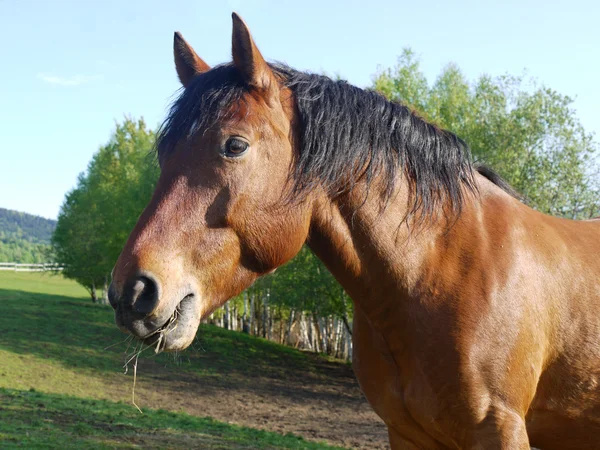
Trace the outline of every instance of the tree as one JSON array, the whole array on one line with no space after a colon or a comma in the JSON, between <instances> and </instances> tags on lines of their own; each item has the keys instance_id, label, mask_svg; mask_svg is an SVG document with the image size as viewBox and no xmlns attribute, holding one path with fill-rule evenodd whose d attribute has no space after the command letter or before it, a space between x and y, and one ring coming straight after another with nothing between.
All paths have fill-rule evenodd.
<instances>
[{"instance_id":1,"label":"tree","mask_svg":"<svg viewBox=\"0 0 600 450\"><path fill-rule=\"evenodd\" d=\"M457 134L469 144L475 158L493 167L527 198L533 207L550 214L573 218L586 218L598 213L600 174L598 167L598 147L590 134L585 132L572 107L572 99L522 76L505 75L497 78L484 75L474 82L469 82L455 64L447 65L431 87L420 69L419 62L412 51L407 49L399 58L396 68L379 71L374 78L374 88L390 99L402 102L430 121Z\"/></svg>"},{"instance_id":2,"label":"tree","mask_svg":"<svg viewBox=\"0 0 600 450\"><path fill-rule=\"evenodd\" d=\"M56 228L52 238L52 245L57 262L64 267L63 273L66 277L74 279L89 290L93 301L97 300L96 289L107 284L113 266L140 214L149 201L158 177L158 168L151 154L155 137L153 132L147 129L143 120L135 121L128 118L122 124L118 124L110 141L95 154L88 166L86 173L80 174L76 188L67 194L60 211Z\"/></svg>"},{"instance_id":3,"label":"tree","mask_svg":"<svg viewBox=\"0 0 600 450\"><path fill-rule=\"evenodd\" d=\"M335 355L348 357L349 347L342 351L340 344L351 333L352 303L341 287L319 259L305 246L294 259L273 274L260 279L239 298L232 300L238 310L242 310L246 294L254 308L250 308L250 324L247 328L248 332L259 334L264 337L272 334L276 335L281 343L287 342L292 328L297 323L301 329L303 346L309 349ZM279 329L276 333L272 331L274 322Z\"/></svg>"}]
</instances>

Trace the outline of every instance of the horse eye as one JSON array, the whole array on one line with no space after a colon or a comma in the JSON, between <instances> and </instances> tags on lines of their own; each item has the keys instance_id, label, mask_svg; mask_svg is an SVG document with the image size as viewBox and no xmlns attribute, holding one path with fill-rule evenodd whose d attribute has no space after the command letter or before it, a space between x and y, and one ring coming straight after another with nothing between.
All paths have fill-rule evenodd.
<instances>
[{"instance_id":1,"label":"horse eye","mask_svg":"<svg viewBox=\"0 0 600 450\"><path fill-rule=\"evenodd\" d=\"M238 157L242 155L246 152L249 147L248 143L238 138L232 137L227 140L225 144L224 156L229 157Z\"/></svg>"}]
</instances>

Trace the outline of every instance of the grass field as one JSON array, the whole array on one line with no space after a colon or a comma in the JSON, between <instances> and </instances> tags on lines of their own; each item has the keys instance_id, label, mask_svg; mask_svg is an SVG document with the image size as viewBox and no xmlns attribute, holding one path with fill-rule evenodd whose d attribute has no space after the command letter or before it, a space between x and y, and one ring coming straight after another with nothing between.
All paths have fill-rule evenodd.
<instances>
[{"instance_id":1,"label":"grass field","mask_svg":"<svg viewBox=\"0 0 600 450\"><path fill-rule=\"evenodd\" d=\"M282 434L219 422L194 410L194 415L184 413L188 386L222 386L225 373L229 382L256 384L266 371L276 378L278 370L302 372L306 378L315 370L311 358L304 353L263 340L209 326L202 327L200 340L196 343L197 351L181 355L153 355L151 349L144 353L150 357L140 361L136 398L143 411L143 415L131 404L132 382L131 370L124 376L123 363L128 353L125 337L114 325L112 311L109 307L92 304L81 287L59 276L35 273L0 272L0 448L185 448L230 449L268 448L311 449L339 448L287 434ZM235 392L229 384L224 391L219 391L217 398L223 398L223 392ZM164 409L146 408L147 404L164 405Z\"/></svg>"},{"instance_id":2,"label":"grass field","mask_svg":"<svg viewBox=\"0 0 600 450\"><path fill-rule=\"evenodd\" d=\"M0 389L0 441L2 448L20 447L30 449L64 448L90 449L113 448L162 448L241 449L257 448L314 449L335 448L317 443L310 443L301 438L290 435L281 435L251 428L225 424L207 417L201 418L182 413L176 413L163 410L147 410L142 414L131 406L116 402L10 389Z\"/></svg>"}]
</instances>

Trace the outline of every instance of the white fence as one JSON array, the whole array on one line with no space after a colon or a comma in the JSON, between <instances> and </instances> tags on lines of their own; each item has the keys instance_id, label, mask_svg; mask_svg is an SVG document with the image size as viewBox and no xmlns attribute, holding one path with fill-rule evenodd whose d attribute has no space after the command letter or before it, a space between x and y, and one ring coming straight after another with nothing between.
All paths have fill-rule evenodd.
<instances>
[{"instance_id":1,"label":"white fence","mask_svg":"<svg viewBox=\"0 0 600 450\"><path fill-rule=\"evenodd\" d=\"M60 271L64 269L56 264L48 263L34 264L20 263L4 262L0 262L0 271L5 271L28 272L37 272L56 271Z\"/></svg>"}]
</instances>

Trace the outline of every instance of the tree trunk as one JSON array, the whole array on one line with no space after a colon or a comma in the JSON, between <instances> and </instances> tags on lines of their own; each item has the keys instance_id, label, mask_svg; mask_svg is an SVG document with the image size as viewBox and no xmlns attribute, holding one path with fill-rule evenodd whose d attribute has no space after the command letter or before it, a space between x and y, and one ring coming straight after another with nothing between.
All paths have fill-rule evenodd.
<instances>
[{"instance_id":1,"label":"tree trunk","mask_svg":"<svg viewBox=\"0 0 600 450\"><path fill-rule=\"evenodd\" d=\"M244 290L243 297L243 308L244 306L242 324L243 329L242 331L247 334L249 334L250 328L249 330L248 315L248 292Z\"/></svg>"},{"instance_id":2,"label":"tree trunk","mask_svg":"<svg viewBox=\"0 0 600 450\"><path fill-rule=\"evenodd\" d=\"M96 290L95 283L92 283L91 290L90 289L91 298L93 303L96 303L98 299Z\"/></svg>"},{"instance_id":3,"label":"tree trunk","mask_svg":"<svg viewBox=\"0 0 600 450\"><path fill-rule=\"evenodd\" d=\"M228 329L229 329L230 325L229 308L229 304L227 301L224 306L223 319L223 328Z\"/></svg>"},{"instance_id":4,"label":"tree trunk","mask_svg":"<svg viewBox=\"0 0 600 450\"><path fill-rule=\"evenodd\" d=\"M268 309L268 338L269 340L273 340L273 314L272 309L270 306Z\"/></svg>"},{"instance_id":5,"label":"tree trunk","mask_svg":"<svg viewBox=\"0 0 600 450\"><path fill-rule=\"evenodd\" d=\"M284 344L284 327L283 314L281 304L278 309L279 326L278 339L278 340L280 344Z\"/></svg>"},{"instance_id":6,"label":"tree trunk","mask_svg":"<svg viewBox=\"0 0 600 450\"><path fill-rule=\"evenodd\" d=\"M108 292L108 275L105 275L103 291L103 302L101 302L105 305L109 305Z\"/></svg>"},{"instance_id":7,"label":"tree trunk","mask_svg":"<svg viewBox=\"0 0 600 450\"><path fill-rule=\"evenodd\" d=\"M349 332L345 333L345 350L346 354L345 356L346 360L351 362L352 360L352 336Z\"/></svg>"},{"instance_id":8,"label":"tree trunk","mask_svg":"<svg viewBox=\"0 0 600 450\"><path fill-rule=\"evenodd\" d=\"M347 332L352 336L352 328L349 323L348 316L346 299L346 295L344 290L340 285L341 292L341 296L343 308L343 312L342 319L346 328Z\"/></svg>"},{"instance_id":9,"label":"tree trunk","mask_svg":"<svg viewBox=\"0 0 600 450\"><path fill-rule=\"evenodd\" d=\"M291 332L292 327L294 322L295 311L294 309L290 309L289 318L283 341L284 344L289 344L289 340Z\"/></svg>"},{"instance_id":10,"label":"tree trunk","mask_svg":"<svg viewBox=\"0 0 600 450\"><path fill-rule=\"evenodd\" d=\"M344 315L342 318L346 330L351 337L352 335L352 328L350 324L349 323L346 313L344 313Z\"/></svg>"},{"instance_id":11,"label":"tree trunk","mask_svg":"<svg viewBox=\"0 0 600 450\"><path fill-rule=\"evenodd\" d=\"M315 334L316 334L315 338L316 344L315 349L316 347L316 351L321 353L324 352L322 345L323 341L322 340L322 335L321 330L319 326L319 321L317 317L316 313L313 313L313 321L315 329Z\"/></svg>"},{"instance_id":12,"label":"tree trunk","mask_svg":"<svg viewBox=\"0 0 600 450\"><path fill-rule=\"evenodd\" d=\"M336 319L336 341L335 346L336 344L335 355L339 358L343 358L343 343L345 332L343 323L341 319Z\"/></svg>"},{"instance_id":13,"label":"tree trunk","mask_svg":"<svg viewBox=\"0 0 600 450\"><path fill-rule=\"evenodd\" d=\"M269 294L269 290L267 287L266 295L263 300L263 304L262 325L262 337L264 338L268 338L268 327L269 329L268 320L268 314Z\"/></svg>"},{"instance_id":14,"label":"tree trunk","mask_svg":"<svg viewBox=\"0 0 600 450\"><path fill-rule=\"evenodd\" d=\"M253 293L250 298L250 327L251 333L252 335L256 335L256 331L255 326L256 326L255 315L255 294Z\"/></svg>"},{"instance_id":15,"label":"tree trunk","mask_svg":"<svg viewBox=\"0 0 600 450\"><path fill-rule=\"evenodd\" d=\"M232 322L231 329L234 331L238 331L238 315L237 306L234 302L232 309L232 313L231 318Z\"/></svg>"},{"instance_id":16,"label":"tree trunk","mask_svg":"<svg viewBox=\"0 0 600 450\"><path fill-rule=\"evenodd\" d=\"M304 343L304 348L305 348L311 351L313 350L312 335L312 327L310 321L306 317L306 313L302 312L300 319L300 326L301 338Z\"/></svg>"}]
</instances>

